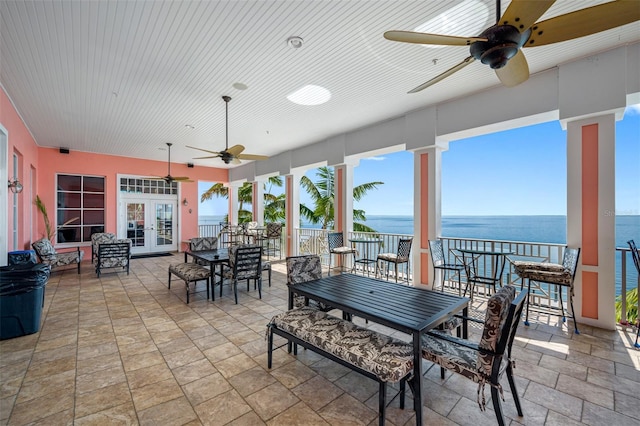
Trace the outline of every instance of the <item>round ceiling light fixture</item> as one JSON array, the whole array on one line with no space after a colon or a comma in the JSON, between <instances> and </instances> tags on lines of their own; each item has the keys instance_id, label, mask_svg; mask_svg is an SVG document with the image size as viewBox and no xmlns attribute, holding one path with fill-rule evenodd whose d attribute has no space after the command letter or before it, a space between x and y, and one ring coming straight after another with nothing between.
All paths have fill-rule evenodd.
<instances>
[{"instance_id":1,"label":"round ceiling light fixture","mask_svg":"<svg viewBox=\"0 0 640 426\"><path fill-rule=\"evenodd\" d=\"M298 36L292 36L286 39L286 41L289 46L295 49L302 47L304 42L302 38Z\"/></svg>"},{"instance_id":2,"label":"round ceiling light fixture","mask_svg":"<svg viewBox=\"0 0 640 426\"><path fill-rule=\"evenodd\" d=\"M240 82L237 82L232 85L233 87L234 88L238 90L245 90L249 87L245 84Z\"/></svg>"},{"instance_id":3,"label":"round ceiling light fixture","mask_svg":"<svg viewBox=\"0 0 640 426\"><path fill-rule=\"evenodd\" d=\"M296 104L310 106L323 104L329 101L331 97L331 92L327 89L323 87L314 85L307 85L286 96L288 100Z\"/></svg>"}]
</instances>

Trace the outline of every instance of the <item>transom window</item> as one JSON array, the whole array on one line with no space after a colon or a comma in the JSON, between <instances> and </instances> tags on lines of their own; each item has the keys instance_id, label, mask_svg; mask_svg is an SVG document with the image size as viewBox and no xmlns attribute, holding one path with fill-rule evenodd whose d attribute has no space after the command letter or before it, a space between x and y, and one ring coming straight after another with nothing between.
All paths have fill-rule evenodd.
<instances>
[{"instance_id":1,"label":"transom window","mask_svg":"<svg viewBox=\"0 0 640 426\"><path fill-rule=\"evenodd\" d=\"M120 178L120 191L127 193L159 194L176 195L178 191L178 185L175 181L168 183L163 180L146 179L136 178Z\"/></svg>"}]
</instances>

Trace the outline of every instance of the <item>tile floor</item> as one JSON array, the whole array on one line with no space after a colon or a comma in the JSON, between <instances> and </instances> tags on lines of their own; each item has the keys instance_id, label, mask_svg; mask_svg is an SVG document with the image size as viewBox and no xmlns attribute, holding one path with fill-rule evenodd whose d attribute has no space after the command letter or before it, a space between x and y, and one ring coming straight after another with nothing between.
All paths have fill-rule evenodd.
<instances>
[{"instance_id":1,"label":"tile floor","mask_svg":"<svg viewBox=\"0 0 640 426\"><path fill-rule=\"evenodd\" d=\"M190 305L185 304L184 286L175 280L171 290L166 289L168 263L182 261L182 255L133 260L130 275L107 272L98 280L87 262L80 276L72 270L53 273L47 286L42 326L39 333L0 342L0 423L12 425L37 424L56 425L60 424L265 425L377 425L377 383L308 351L301 351L296 359L281 348L274 355L274 367L269 371L266 366L265 326L272 316L286 308L287 295L283 263L275 263L272 288L265 285L261 301L254 290L239 287L240 303L235 305L229 288L215 302L207 301L204 293L192 298ZM574 335L566 325L560 327L554 317L537 316L530 327L520 326L514 347L516 381L525 416L518 418L510 393L506 390L504 408L509 424L575 425L638 425L640 421L640 351L634 350L631 331L606 331L581 325L581 335ZM497 423L490 402L485 412L480 411L476 402L478 386L460 376L448 374L442 382L438 368L426 363L424 418L427 425L492 425ZM395 398L387 412L387 426L416 424L411 402L401 411ZM481 302L475 301L473 307L481 309Z\"/></svg>"}]
</instances>

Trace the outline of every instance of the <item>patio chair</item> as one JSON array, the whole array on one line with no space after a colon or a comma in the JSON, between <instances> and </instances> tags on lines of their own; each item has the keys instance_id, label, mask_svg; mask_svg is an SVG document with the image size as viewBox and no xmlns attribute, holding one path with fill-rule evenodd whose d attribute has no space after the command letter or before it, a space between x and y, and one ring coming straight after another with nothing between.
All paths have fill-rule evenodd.
<instances>
[{"instance_id":1,"label":"patio chair","mask_svg":"<svg viewBox=\"0 0 640 426\"><path fill-rule=\"evenodd\" d=\"M405 238L407 239L400 238L398 243L397 252L395 253L379 253L376 260L376 278L378 275L378 270L382 275L382 268L380 265L381 262L386 262L386 279L388 279L389 274L390 264L393 263L395 268L395 282L398 283L398 264L406 264L406 272L405 274L407 283L409 283L410 261L410 254L412 242L412 238Z\"/></svg>"},{"instance_id":2,"label":"patio chair","mask_svg":"<svg viewBox=\"0 0 640 426\"><path fill-rule=\"evenodd\" d=\"M282 257L281 243L282 237L282 233L283 223L274 222L272 223L266 223L266 233L263 239L267 244L266 254L268 259L272 252L274 257L277 250L280 260ZM273 250L270 246L273 241Z\"/></svg>"},{"instance_id":3,"label":"patio chair","mask_svg":"<svg viewBox=\"0 0 640 426\"><path fill-rule=\"evenodd\" d=\"M322 278L321 261L319 255L303 255L299 256L291 256L286 258L287 276L287 285L294 285ZM298 308L307 305L326 312L333 310L334 308L321 302L310 300L306 300L305 296L294 295L294 308Z\"/></svg>"},{"instance_id":4,"label":"patio chair","mask_svg":"<svg viewBox=\"0 0 640 426\"><path fill-rule=\"evenodd\" d=\"M41 262L50 266L52 270L59 267L73 264L77 264L77 269L79 275L80 273L80 267L84 254L84 252L79 247L57 250L53 246L50 240L46 238L43 238L32 243L32 246ZM61 250L74 250L64 252Z\"/></svg>"},{"instance_id":5,"label":"patio chair","mask_svg":"<svg viewBox=\"0 0 640 426\"><path fill-rule=\"evenodd\" d=\"M189 250L192 252L210 250L216 250L218 245L218 237L196 237L189 240ZM199 259L194 259L195 263L204 266L208 266L209 262Z\"/></svg>"},{"instance_id":6,"label":"patio chair","mask_svg":"<svg viewBox=\"0 0 640 426\"><path fill-rule=\"evenodd\" d=\"M530 300L531 286L531 281L558 286L559 300L562 319L565 323L567 316L573 319L575 334L579 334L575 314L573 302L574 290L574 282L578 264L580 248L573 248L565 247L564 251L562 264L557 264L545 262L517 261L512 261L515 271L522 280L522 286L526 279L528 283L527 290L527 304L525 320L525 325L529 325L528 317ZM564 308L562 293L563 288L567 289L568 297L571 308L571 315L566 315Z\"/></svg>"},{"instance_id":7,"label":"patio chair","mask_svg":"<svg viewBox=\"0 0 640 426\"><path fill-rule=\"evenodd\" d=\"M262 282L262 247L258 245L236 245L229 248L229 267L225 268L222 278L230 280L233 286L235 302L237 305L238 301L237 285L239 280L247 280L247 291L249 291L249 281L254 280L254 287L257 287L260 299L261 298ZM222 295L222 284L221 282L220 294Z\"/></svg>"},{"instance_id":8,"label":"patio chair","mask_svg":"<svg viewBox=\"0 0 640 426\"><path fill-rule=\"evenodd\" d=\"M93 263L98 254L98 248L100 244L107 243L113 243L116 239L116 235L113 233L96 232L96 233L91 234L91 262Z\"/></svg>"},{"instance_id":9,"label":"patio chair","mask_svg":"<svg viewBox=\"0 0 640 426\"><path fill-rule=\"evenodd\" d=\"M629 245L634 265L639 276L640 276L640 253L633 239L626 242ZM640 313L639 311L636 320L636 326L637 330L636 339L634 345L635 348L640 348L640 344L638 342L640 334ZM625 298L625 295L620 296Z\"/></svg>"},{"instance_id":10,"label":"patio chair","mask_svg":"<svg viewBox=\"0 0 640 426\"><path fill-rule=\"evenodd\" d=\"M126 239L108 243L99 243L95 269L98 278L99 278L103 269L110 268L121 267L126 270L127 275L129 275L130 260L131 254L131 240Z\"/></svg>"},{"instance_id":11,"label":"patio chair","mask_svg":"<svg viewBox=\"0 0 640 426\"><path fill-rule=\"evenodd\" d=\"M355 258L357 251L355 248L349 247L344 245L343 236L343 232L334 232L332 233L328 233L327 238L328 238L329 258L329 264L328 275L330 276L331 268L332 270L331 263L332 255L338 255L340 258L340 264L344 269L344 264L345 256L351 254L353 258L352 267L352 272L354 271L355 265Z\"/></svg>"},{"instance_id":12,"label":"patio chair","mask_svg":"<svg viewBox=\"0 0 640 426\"><path fill-rule=\"evenodd\" d=\"M440 366L442 380L446 369L463 376L479 384L478 391L478 404L484 412L486 403L484 393L485 383L491 386L491 396L498 423L502 426L505 422L500 399L504 400L502 386L500 381L505 372L507 377L518 415L523 416L522 410L513 375L514 362L512 358L512 346L523 308L526 294L522 290L516 298L516 288L510 285L503 287L488 300L482 336L478 343L452 336L442 331L430 331L422 337L422 357Z\"/></svg>"},{"instance_id":13,"label":"patio chair","mask_svg":"<svg viewBox=\"0 0 640 426\"><path fill-rule=\"evenodd\" d=\"M446 258L444 252L442 240L429 240L429 248L434 271L434 276L432 285L435 290L436 273L437 269L441 271L441 291L444 291L444 284L448 277L450 279L449 273L453 273L454 278L457 274L458 280L459 295L462 295L461 284L461 274L465 269L464 265L456 263L446 263ZM468 288L468 282L464 292L465 298ZM471 298L474 296L471 293Z\"/></svg>"}]
</instances>

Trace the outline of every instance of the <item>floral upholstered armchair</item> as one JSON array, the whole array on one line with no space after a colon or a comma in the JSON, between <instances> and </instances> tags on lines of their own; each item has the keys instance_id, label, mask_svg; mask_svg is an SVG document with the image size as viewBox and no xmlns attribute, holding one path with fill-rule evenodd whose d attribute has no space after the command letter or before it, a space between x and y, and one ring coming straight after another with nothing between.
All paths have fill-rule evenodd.
<instances>
[{"instance_id":1,"label":"floral upholstered armchair","mask_svg":"<svg viewBox=\"0 0 640 426\"><path fill-rule=\"evenodd\" d=\"M68 265L77 264L78 275L80 272L80 265L83 258L84 252L78 247L61 250L74 250L72 251L57 251L53 246L50 240L46 238L43 238L31 244L41 262L50 266L52 270L59 267Z\"/></svg>"}]
</instances>

